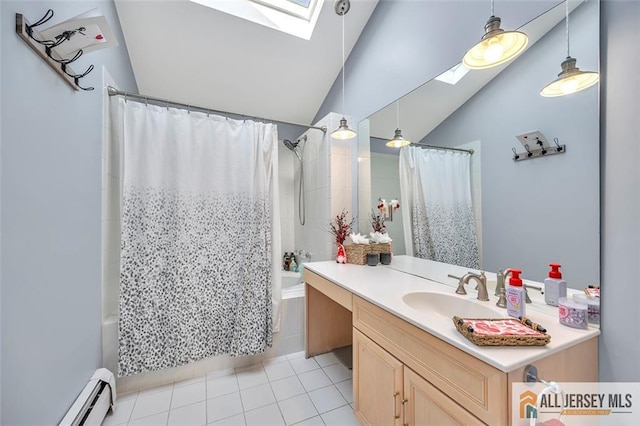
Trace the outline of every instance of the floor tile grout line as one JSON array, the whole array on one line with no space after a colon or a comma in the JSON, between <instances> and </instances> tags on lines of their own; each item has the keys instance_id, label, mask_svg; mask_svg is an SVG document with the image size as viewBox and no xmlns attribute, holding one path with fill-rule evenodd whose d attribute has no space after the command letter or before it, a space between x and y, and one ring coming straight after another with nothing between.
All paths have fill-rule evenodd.
<instances>
[{"instance_id":1,"label":"floor tile grout line","mask_svg":"<svg viewBox=\"0 0 640 426\"><path fill-rule=\"evenodd\" d=\"M274 397L275 403L278 408L279 411L282 419L286 426L287 424L287 423L281 407L279 401L278 401L272 386L271 381L268 382L269 386L269 387ZM245 424L246 422L246 417L245 419Z\"/></svg>"},{"instance_id":2,"label":"floor tile grout line","mask_svg":"<svg viewBox=\"0 0 640 426\"><path fill-rule=\"evenodd\" d=\"M206 377L206 373L204 376L205 382L204 380L205 392L205 424L207 425L209 424L208 417L208 389Z\"/></svg>"},{"instance_id":3,"label":"floor tile grout line","mask_svg":"<svg viewBox=\"0 0 640 426\"><path fill-rule=\"evenodd\" d=\"M246 418L243 400L242 401L242 396L239 381L237 374L234 368L234 374L238 388L238 397L239 397L242 409L241 415L242 414L245 425L247 424Z\"/></svg>"},{"instance_id":4,"label":"floor tile grout line","mask_svg":"<svg viewBox=\"0 0 640 426\"><path fill-rule=\"evenodd\" d=\"M139 391L135 393L137 394L136 395L133 406L129 415L126 423L128 424L131 420L131 418L135 409L136 403L137 405L139 395Z\"/></svg>"},{"instance_id":5,"label":"floor tile grout line","mask_svg":"<svg viewBox=\"0 0 640 426\"><path fill-rule=\"evenodd\" d=\"M173 398L173 394L175 387L175 383L172 383L171 386L171 395L169 403L169 409L167 417L165 424L165 426L168 426L171 413L171 407Z\"/></svg>"}]
</instances>

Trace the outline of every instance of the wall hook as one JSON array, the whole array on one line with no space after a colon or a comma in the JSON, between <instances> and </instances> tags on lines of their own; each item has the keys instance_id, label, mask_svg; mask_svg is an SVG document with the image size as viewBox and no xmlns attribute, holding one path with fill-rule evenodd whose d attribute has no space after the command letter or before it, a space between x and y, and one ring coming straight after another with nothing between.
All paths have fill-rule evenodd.
<instances>
[{"instance_id":1,"label":"wall hook","mask_svg":"<svg viewBox=\"0 0 640 426\"><path fill-rule=\"evenodd\" d=\"M514 160L518 160L520 158L517 152L516 153L516 148L514 147L512 147L512 149L514 156Z\"/></svg>"},{"instance_id":2,"label":"wall hook","mask_svg":"<svg viewBox=\"0 0 640 426\"><path fill-rule=\"evenodd\" d=\"M530 148L528 144L525 144L524 146L527 152L527 157L529 157L529 158L533 156L533 154L530 150Z\"/></svg>"},{"instance_id":3,"label":"wall hook","mask_svg":"<svg viewBox=\"0 0 640 426\"><path fill-rule=\"evenodd\" d=\"M77 87L85 91L90 91L95 89L92 87L83 87L79 85L79 80L83 78L87 75L94 69L94 65L92 63L83 74L73 74L69 72L67 72L67 64L62 62L61 67L61 68L64 73L70 77L74 79L74 82Z\"/></svg>"},{"instance_id":4,"label":"wall hook","mask_svg":"<svg viewBox=\"0 0 640 426\"><path fill-rule=\"evenodd\" d=\"M83 52L82 50L78 50L74 56L73 58L67 59L57 59L52 56L52 51L51 53L52 46L46 46L45 51L50 59L60 64L64 64L67 65L75 61L82 56Z\"/></svg>"},{"instance_id":5,"label":"wall hook","mask_svg":"<svg viewBox=\"0 0 640 426\"><path fill-rule=\"evenodd\" d=\"M566 145L560 145L558 139L559 138L553 138L556 147L551 147L544 143L544 141L535 141L541 148L531 149L527 143L523 144L526 151L518 153L514 147L512 147L513 157L513 161L521 161L544 156L547 157L558 154L566 153Z\"/></svg>"},{"instance_id":6,"label":"wall hook","mask_svg":"<svg viewBox=\"0 0 640 426\"><path fill-rule=\"evenodd\" d=\"M562 152L564 148L564 146L560 146L559 143L559 139L556 137L555 136L553 140L556 146L556 151L558 152Z\"/></svg>"}]
</instances>

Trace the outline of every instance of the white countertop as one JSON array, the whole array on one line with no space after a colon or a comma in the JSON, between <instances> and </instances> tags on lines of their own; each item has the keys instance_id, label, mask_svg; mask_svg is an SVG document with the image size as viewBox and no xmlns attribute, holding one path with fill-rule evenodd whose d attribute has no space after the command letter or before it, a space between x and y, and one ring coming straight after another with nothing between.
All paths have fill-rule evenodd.
<instances>
[{"instance_id":1,"label":"white countertop","mask_svg":"<svg viewBox=\"0 0 640 426\"><path fill-rule=\"evenodd\" d=\"M470 342L456 330L451 317L410 307L403 300L403 296L408 293L424 291L451 294L462 298L466 298L493 309L496 314L495 318L509 318L506 309L495 307L498 297L494 296L495 274L486 272L490 301L486 302L477 301L474 285L466 286L468 295L455 295L458 280L446 277L449 274L461 276L470 271L479 272L467 268L406 256L394 256L391 265L371 267L366 265L339 264L334 261L304 263L305 267L345 289L422 329L431 334L505 372L509 372L572 346L590 339L600 334L599 328L591 326L585 330L575 329L561 325L558 320L557 308L544 304L544 297L540 292L528 290L533 303L526 305L526 317L546 328L551 338L550 343L545 346L519 347L498 347L478 346ZM525 280L525 284L543 287L542 283ZM568 289L569 295L580 291Z\"/></svg>"}]
</instances>

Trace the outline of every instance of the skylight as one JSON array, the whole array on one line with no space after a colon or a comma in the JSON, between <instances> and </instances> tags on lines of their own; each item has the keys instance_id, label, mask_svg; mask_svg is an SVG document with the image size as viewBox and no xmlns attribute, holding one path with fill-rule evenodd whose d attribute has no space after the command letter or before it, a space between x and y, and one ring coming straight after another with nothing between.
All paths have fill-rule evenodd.
<instances>
[{"instance_id":1,"label":"skylight","mask_svg":"<svg viewBox=\"0 0 640 426\"><path fill-rule=\"evenodd\" d=\"M190 0L196 3L236 16L267 27L275 29L306 40L310 39L321 10L324 0L197 0Z\"/></svg>"},{"instance_id":2,"label":"skylight","mask_svg":"<svg viewBox=\"0 0 640 426\"><path fill-rule=\"evenodd\" d=\"M437 80L451 85L455 85L458 82L468 73L469 69L460 63L450 69L435 78Z\"/></svg>"}]
</instances>

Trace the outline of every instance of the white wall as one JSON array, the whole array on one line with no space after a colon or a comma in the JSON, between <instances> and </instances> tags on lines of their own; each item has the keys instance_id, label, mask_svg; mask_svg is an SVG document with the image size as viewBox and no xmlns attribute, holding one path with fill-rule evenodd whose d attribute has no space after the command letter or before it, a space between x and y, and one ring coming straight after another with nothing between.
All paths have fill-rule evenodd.
<instances>
[{"instance_id":1,"label":"white wall","mask_svg":"<svg viewBox=\"0 0 640 426\"><path fill-rule=\"evenodd\" d=\"M638 102L640 95L640 2L635 1L603 1L601 11L601 62L602 68L601 97L601 136L602 158L601 164L602 206L602 318L600 344L600 381L640 381L640 330L634 325L640 323L640 314L637 305L640 300L640 286L637 278L640 274L640 176L638 165L640 154L637 136L640 132L640 108Z\"/></svg>"},{"instance_id":2,"label":"white wall","mask_svg":"<svg viewBox=\"0 0 640 426\"><path fill-rule=\"evenodd\" d=\"M106 65L125 90L136 91L136 86L113 2L69 1L47 2L4 1L0 3L2 81L1 234L2 326L2 424L56 424L61 420L96 368L101 367L101 200L102 66ZM52 24L85 12L97 6L113 28L120 45L88 54L72 65L79 72L94 63L96 69L81 82L96 88L93 92L75 92L15 34L15 13L21 13L34 23L51 7L56 12Z\"/></svg>"}]
</instances>

